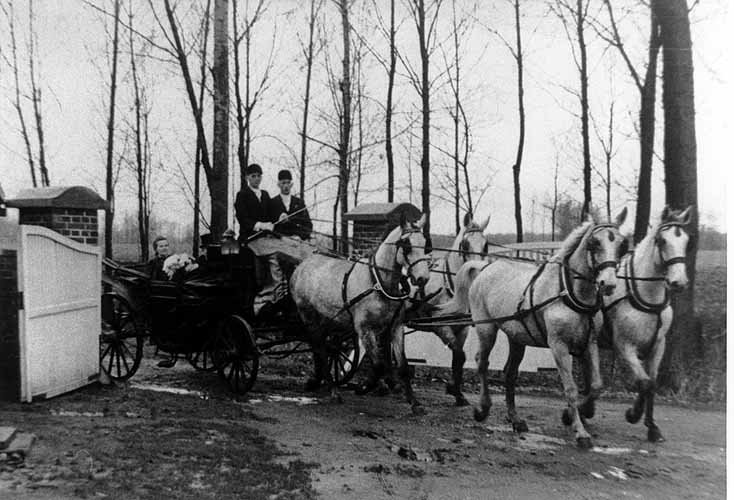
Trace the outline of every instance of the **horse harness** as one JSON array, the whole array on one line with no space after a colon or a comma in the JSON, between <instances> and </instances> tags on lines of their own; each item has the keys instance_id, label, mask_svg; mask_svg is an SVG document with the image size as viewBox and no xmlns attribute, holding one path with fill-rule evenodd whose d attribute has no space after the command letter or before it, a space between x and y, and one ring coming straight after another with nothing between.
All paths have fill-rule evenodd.
<instances>
[{"instance_id":1,"label":"horse harness","mask_svg":"<svg viewBox=\"0 0 734 500\"><path fill-rule=\"evenodd\" d=\"M452 273L449 267L448 256L444 257L444 288L449 296L449 297L453 297L455 293L455 288L452 277ZM476 228L466 230L459 246L459 252L465 264L468 260L468 255L470 253L469 243L467 237L469 234L478 232L483 233L482 229ZM485 241L481 254L483 256L487 254L489 249L489 243Z\"/></svg>"},{"instance_id":2,"label":"horse harness","mask_svg":"<svg viewBox=\"0 0 734 500\"><path fill-rule=\"evenodd\" d=\"M546 266L550 261L543 262L531 279L525 289L521 298L518 303L516 313L508 319L515 319L522 324L530 338L537 346L547 345L547 332L537 315L539 310L561 298L565 305L574 311L588 317L590 329L593 329L593 317L600 310L602 303L601 296L598 292L594 304L589 304L582 301L576 296L573 287L573 278L590 281L594 280L572 269L568 262L570 258L570 254L561 262L551 262L559 265L559 280L561 287L559 294L535 305L533 301L536 282L544 271ZM607 260L597 264L594 260L592 255L591 269L594 277L605 268L616 267L619 263L615 260ZM541 342L534 336L525 319L528 315L532 315L532 319L543 337ZM591 231L590 236L599 230L607 228L618 228L613 224L597 224ZM522 309L527 296L530 308ZM581 353L571 353L576 356Z\"/></svg>"},{"instance_id":3,"label":"horse harness","mask_svg":"<svg viewBox=\"0 0 734 500\"><path fill-rule=\"evenodd\" d=\"M609 344L613 347L613 326L608 317L609 311L623 301L628 300L631 306L641 312L656 315L657 323L654 336L644 357L646 359L657 341L662 321L661 313L669 306L670 300L668 288L664 288L664 299L659 303L652 303L645 300L640 294L636 282L641 281L663 281L665 277L636 277L634 270L634 252L629 252L625 264L625 273L621 278L625 280L626 293L601 309L604 321L604 327L603 331L608 337ZM678 256L666 260L657 241L660 232L671 227L685 227L680 222L668 222L660 226L657 232L655 244L662 264L666 271L673 264L686 262L686 256Z\"/></svg>"}]
</instances>

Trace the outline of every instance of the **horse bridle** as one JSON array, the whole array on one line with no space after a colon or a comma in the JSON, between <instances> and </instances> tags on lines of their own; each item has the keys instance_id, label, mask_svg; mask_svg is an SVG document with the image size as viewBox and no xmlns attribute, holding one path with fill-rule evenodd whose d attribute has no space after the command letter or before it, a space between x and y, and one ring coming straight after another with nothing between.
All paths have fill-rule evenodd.
<instances>
[{"instance_id":1,"label":"horse bridle","mask_svg":"<svg viewBox=\"0 0 734 500\"><path fill-rule=\"evenodd\" d=\"M405 261L408 264L405 270L409 276L413 267L422 262L427 261L431 261L431 258L426 256L422 257L411 262L408 255L412 252L412 244L407 236L414 233L421 233L421 230L414 228L401 233L400 237L396 243L398 250L402 250ZM398 264L397 259L397 254L396 252L395 263Z\"/></svg>"},{"instance_id":2,"label":"horse bridle","mask_svg":"<svg viewBox=\"0 0 734 500\"><path fill-rule=\"evenodd\" d=\"M676 227L688 234L685 229L685 225L679 222L674 221L661 224L656 233L655 240L655 244L657 248L661 263L666 269L671 266L677 263L686 263L686 256L677 256L669 259L665 259L662 248L659 243L661 239L661 232L672 227Z\"/></svg>"},{"instance_id":3,"label":"horse bridle","mask_svg":"<svg viewBox=\"0 0 734 500\"><path fill-rule=\"evenodd\" d=\"M484 230L477 228L466 230L459 245L460 252L463 262L468 262L468 254L473 253L469 251L469 246L468 235L472 233L482 233L482 235ZM482 249L482 255L486 255L488 251L489 247L489 243L485 240L484 245Z\"/></svg>"}]
</instances>

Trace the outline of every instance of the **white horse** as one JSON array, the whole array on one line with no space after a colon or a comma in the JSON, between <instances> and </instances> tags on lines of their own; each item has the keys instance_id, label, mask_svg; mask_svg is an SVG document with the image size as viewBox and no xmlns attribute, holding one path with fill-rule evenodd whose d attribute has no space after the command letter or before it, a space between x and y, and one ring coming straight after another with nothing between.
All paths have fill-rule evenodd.
<instances>
[{"instance_id":1,"label":"white horse","mask_svg":"<svg viewBox=\"0 0 734 500\"><path fill-rule=\"evenodd\" d=\"M617 228L624 222L627 212L625 207L613 223L597 224L589 220L573 231L553 257L542 265L501 259L489 264L470 262L464 265L457 276L456 298L441 308L446 313L471 312L479 340L479 350L476 357L481 384L480 407L475 409L474 418L480 422L487 417L491 404L488 388L488 359L500 327L508 335L509 355L504 371L508 419L517 433L527 431L527 424L517 416L514 398L515 384L519 366L527 346L550 347L560 374L577 444L585 449L591 446L591 439L580 418L577 408L578 391L572 372L572 355L584 356L589 362L591 389L586 398L597 399L602 386L599 369L594 318L600 307L599 294L610 295L616 286L616 271L624 238Z\"/></svg>"},{"instance_id":2,"label":"white horse","mask_svg":"<svg viewBox=\"0 0 734 500\"><path fill-rule=\"evenodd\" d=\"M454 277L461 266L468 261L478 261L485 260L488 247L487 239L484 233L489 223L489 216L483 223L477 223L472 220L471 214L467 213L463 221L463 226L457 235L450 250L438 263L425 287L423 300L414 301L414 305L406 309L406 321L416 318L435 317L438 313L436 306L446 303L452 299L455 292ZM463 382L463 367L466 360L466 356L463 348L469 331L470 326L444 326L427 324L419 329L434 332L452 352L452 374L453 382L446 385L446 393L455 396L457 406L469 405L461 390Z\"/></svg>"},{"instance_id":3,"label":"white horse","mask_svg":"<svg viewBox=\"0 0 734 500\"><path fill-rule=\"evenodd\" d=\"M425 221L425 215L416 223L404 221L389 233L371 258L354 262L318 254L306 258L295 270L290 281L290 289L302 321L314 337L315 381L326 380L335 396L335 388L325 360L323 344L329 331L357 330L361 344L372 361L373 369L369 379L360 392L368 392L377 386L389 365L390 357L382 351L388 339L392 349L392 357L398 364L398 374L403 381L407 399L416 413L423 412L411 388L404 352L402 320L405 300L409 295L401 290L400 281L404 274L419 288L424 286L430 278L429 259L424 253L425 239L421 231Z\"/></svg>"},{"instance_id":4,"label":"white horse","mask_svg":"<svg viewBox=\"0 0 734 500\"><path fill-rule=\"evenodd\" d=\"M648 440L653 442L662 441L663 437L653 418L653 408L658 368L664 353L666 336L673 318L673 312L669 302L668 289L679 290L689 285L686 269L686 252L689 239L686 229L690 222L690 206L684 211L673 211L666 206L662 212L660 222L648 232L632 253L627 254L621 262L619 278L624 279L626 286L617 288L612 295L604 298L604 326L601 336L602 343L611 347L630 369L638 394L632 407L626 411L626 420L631 423L637 423L645 411L645 425L648 429Z\"/></svg>"}]
</instances>

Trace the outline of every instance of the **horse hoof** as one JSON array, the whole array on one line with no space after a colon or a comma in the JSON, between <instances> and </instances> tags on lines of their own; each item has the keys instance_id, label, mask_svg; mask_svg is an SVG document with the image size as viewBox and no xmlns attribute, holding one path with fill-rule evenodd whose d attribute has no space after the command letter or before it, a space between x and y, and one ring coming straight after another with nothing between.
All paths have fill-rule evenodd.
<instances>
[{"instance_id":1,"label":"horse hoof","mask_svg":"<svg viewBox=\"0 0 734 500\"><path fill-rule=\"evenodd\" d=\"M474 417L475 420L479 422L483 421L487 418L489 411L489 409L479 409L475 408L473 413Z\"/></svg>"},{"instance_id":2,"label":"horse hoof","mask_svg":"<svg viewBox=\"0 0 734 500\"><path fill-rule=\"evenodd\" d=\"M529 429L525 421L523 420L519 420L517 421L513 421L512 423L513 431L516 433L527 433Z\"/></svg>"},{"instance_id":3,"label":"horse hoof","mask_svg":"<svg viewBox=\"0 0 734 500\"><path fill-rule=\"evenodd\" d=\"M456 401L455 405L458 407L462 407L470 405L469 404L469 403L464 396L460 394L460 395L456 397Z\"/></svg>"},{"instance_id":4,"label":"horse hoof","mask_svg":"<svg viewBox=\"0 0 734 500\"><path fill-rule=\"evenodd\" d=\"M365 395L370 392L370 387L367 385L360 385L362 386L358 386L355 390L355 394L358 395Z\"/></svg>"},{"instance_id":5,"label":"horse hoof","mask_svg":"<svg viewBox=\"0 0 734 500\"><path fill-rule=\"evenodd\" d=\"M426 410L425 409L422 405L418 404L413 404L411 410L412 408L412 413L417 416L421 416L426 414Z\"/></svg>"},{"instance_id":6,"label":"horse hoof","mask_svg":"<svg viewBox=\"0 0 734 500\"><path fill-rule=\"evenodd\" d=\"M321 385L321 380L314 378L309 378L306 383L305 386L305 390L311 392L318 390Z\"/></svg>"},{"instance_id":7,"label":"horse hoof","mask_svg":"<svg viewBox=\"0 0 734 500\"><path fill-rule=\"evenodd\" d=\"M590 449L592 446L592 442L590 437L581 437L577 438L577 444L580 449Z\"/></svg>"},{"instance_id":8,"label":"horse hoof","mask_svg":"<svg viewBox=\"0 0 734 500\"><path fill-rule=\"evenodd\" d=\"M566 426L568 426L572 425L573 421L573 416L569 408L567 408L563 410L561 419L563 424Z\"/></svg>"},{"instance_id":9,"label":"horse hoof","mask_svg":"<svg viewBox=\"0 0 734 500\"><path fill-rule=\"evenodd\" d=\"M625 417L628 423L633 424L634 424L638 423L642 415L642 412L637 412L632 408L628 408L625 413Z\"/></svg>"},{"instance_id":10,"label":"horse hoof","mask_svg":"<svg viewBox=\"0 0 734 500\"><path fill-rule=\"evenodd\" d=\"M665 440L660 431L659 428L655 427L650 427L648 430L648 435L647 437L648 441L653 442L661 442L665 441Z\"/></svg>"},{"instance_id":11,"label":"horse hoof","mask_svg":"<svg viewBox=\"0 0 734 500\"><path fill-rule=\"evenodd\" d=\"M594 417L595 413L595 407L592 403L591 405L587 405L581 406L577 409L582 417L586 419L590 419Z\"/></svg>"}]
</instances>

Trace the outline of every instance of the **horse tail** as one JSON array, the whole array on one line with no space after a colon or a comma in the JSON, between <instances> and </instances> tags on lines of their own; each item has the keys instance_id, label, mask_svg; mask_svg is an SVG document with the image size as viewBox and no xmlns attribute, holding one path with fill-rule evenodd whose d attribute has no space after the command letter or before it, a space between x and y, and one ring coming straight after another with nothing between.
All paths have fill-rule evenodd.
<instances>
[{"instance_id":1,"label":"horse tail","mask_svg":"<svg viewBox=\"0 0 734 500\"><path fill-rule=\"evenodd\" d=\"M476 278L487 265L485 261L468 261L459 269L454 280L455 284L454 297L449 301L437 307L438 314L443 315L464 314L470 312L469 307L469 289Z\"/></svg>"}]
</instances>

